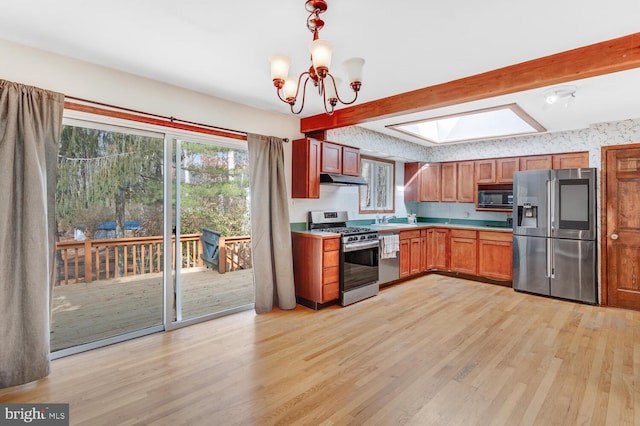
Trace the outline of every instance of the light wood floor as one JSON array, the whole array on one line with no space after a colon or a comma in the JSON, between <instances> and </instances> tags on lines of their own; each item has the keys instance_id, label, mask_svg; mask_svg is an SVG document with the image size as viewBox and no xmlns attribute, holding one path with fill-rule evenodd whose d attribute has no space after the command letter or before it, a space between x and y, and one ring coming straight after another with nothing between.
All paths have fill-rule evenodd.
<instances>
[{"instance_id":1,"label":"light wood floor","mask_svg":"<svg viewBox=\"0 0 640 426\"><path fill-rule=\"evenodd\" d=\"M71 423L86 425L352 425L356 424L469 425L572 425L581 424L640 425L640 312L589 306L518 293L506 287L430 275L384 289L380 295L345 308L335 307L316 312L303 307L256 316L253 312L245 312L166 333L162 333L53 361L51 376L35 384L0 391L0 402L69 402Z\"/></svg>"}]
</instances>

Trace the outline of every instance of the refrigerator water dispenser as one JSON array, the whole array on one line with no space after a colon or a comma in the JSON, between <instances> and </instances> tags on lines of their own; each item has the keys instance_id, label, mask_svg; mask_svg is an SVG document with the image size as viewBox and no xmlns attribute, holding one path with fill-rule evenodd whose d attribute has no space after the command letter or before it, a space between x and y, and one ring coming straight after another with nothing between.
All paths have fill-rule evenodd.
<instances>
[{"instance_id":1,"label":"refrigerator water dispenser","mask_svg":"<svg viewBox=\"0 0 640 426\"><path fill-rule=\"evenodd\" d=\"M522 227L533 228L538 228L538 206L533 206L529 203L525 203L522 205L518 205L518 226Z\"/></svg>"}]
</instances>

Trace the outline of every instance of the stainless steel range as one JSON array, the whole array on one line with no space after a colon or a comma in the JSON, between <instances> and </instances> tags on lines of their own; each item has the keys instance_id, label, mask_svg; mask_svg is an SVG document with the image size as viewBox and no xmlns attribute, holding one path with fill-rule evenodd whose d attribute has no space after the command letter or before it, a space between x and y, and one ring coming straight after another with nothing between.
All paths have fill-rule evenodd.
<instances>
[{"instance_id":1,"label":"stainless steel range","mask_svg":"<svg viewBox=\"0 0 640 426\"><path fill-rule=\"evenodd\" d=\"M351 227L346 225L349 216L346 211L309 211L308 216L308 229L341 234L340 261L340 304L345 306L378 294L379 288L378 279L379 281L378 260L379 241L377 231L364 227Z\"/></svg>"}]
</instances>

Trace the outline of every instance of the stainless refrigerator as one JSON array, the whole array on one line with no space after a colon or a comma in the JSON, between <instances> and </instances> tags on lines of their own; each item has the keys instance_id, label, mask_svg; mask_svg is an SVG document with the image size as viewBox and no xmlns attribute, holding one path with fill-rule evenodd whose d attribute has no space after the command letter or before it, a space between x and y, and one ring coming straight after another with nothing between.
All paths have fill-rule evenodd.
<instances>
[{"instance_id":1,"label":"stainless refrigerator","mask_svg":"<svg viewBox=\"0 0 640 426\"><path fill-rule=\"evenodd\" d=\"M596 169L592 168L523 171L514 173L513 242L513 289L520 291L593 304L597 304L596 207Z\"/></svg>"}]
</instances>

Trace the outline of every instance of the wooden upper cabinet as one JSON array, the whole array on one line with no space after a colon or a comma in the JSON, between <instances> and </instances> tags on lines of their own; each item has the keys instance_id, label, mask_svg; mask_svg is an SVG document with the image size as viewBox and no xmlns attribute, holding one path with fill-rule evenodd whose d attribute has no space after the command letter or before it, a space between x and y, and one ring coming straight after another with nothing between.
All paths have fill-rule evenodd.
<instances>
[{"instance_id":1,"label":"wooden upper cabinet","mask_svg":"<svg viewBox=\"0 0 640 426\"><path fill-rule=\"evenodd\" d=\"M548 170L552 169L553 162L552 161L552 155L540 155L538 156L528 156L519 158L519 170L523 171L530 170Z\"/></svg>"},{"instance_id":2,"label":"wooden upper cabinet","mask_svg":"<svg viewBox=\"0 0 640 426\"><path fill-rule=\"evenodd\" d=\"M320 180L321 158L321 148L322 142L311 138L292 140L292 198L320 198Z\"/></svg>"},{"instance_id":3,"label":"wooden upper cabinet","mask_svg":"<svg viewBox=\"0 0 640 426\"><path fill-rule=\"evenodd\" d=\"M423 164L418 162L408 162L404 164L404 202L420 202L420 170Z\"/></svg>"},{"instance_id":4,"label":"wooden upper cabinet","mask_svg":"<svg viewBox=\"0 0 640 426\"><path fill-rule=\"evenodd\" d=\"M475 177L476 183L480 184L487 183L495 183L496 177L496 159L487 159L485 160L479 160L475 161Z\"/></svg>"},{"instance_id":5,"label":"wooden upper cabinet","mask_svg":"<svg viewBox=\"0 0 640 426\"><path fill-rule=\"evenodd\" d=\"M321 173L329 173L342 174L342 146L340 145L328 142L322 142Z\"/></svg>"},{"instance_id":6,"label":"wooden upper cabinet","mask_svg":"<svg viewBox=\"0 0 640 426\"><path fill-rule=\"evenodd\" d=\"M441 163L422 163L419 174L419 201L427 202L434 201L441 201Z\"/></svg>"},{"instance_id":7,"label":"wooden upper cabinet","mask_svg":"<svg viewBox=\"0 0 640 426\"><path fill-rule=\"evenodd\" d=\"M510 183L513 183L513 173L520 169L519 157L509 157L507 158L503 158L479 160L475 161L475 178L477 184Z\"/></svg>"},{"instance_id":8,"label":"wooden upper cabinet","mask_svg":"<svg viewBox=\"0 0 640 426\"><path fill-rule=\"evenodd\" d=\"M457 201L457 163L442 163L441 170L441 178L442 186L441 201L448 202L453 202Z\"/></svg>"},{"instance_id":9,"label":"wooden upper cabinet","mask_svg":"<svg viewBox=\"0 0 640 426\"><path fill-rule=\"evenodd\" d=\"M576 152L572 153L554 154L552 161L553 165L553 169L561 169L580 168L584 168L589 167L589 156L588 152Z\"/></svg>"},{"instance_id":10,"label":"wooden upper cabinet","mask_svg":"<svg viewBox=\"0 0 640 426\"><path fill-rule=\"evenodd\" d=\"M467 202L471 203L474 202L475 185L474 184L474 161L457 162L457 202Z\"/></svg>"},{"instance_id":11,"label":"wooden upper cabinet","mask_svg":"<svg viewBox=\"0 0 640 426\"><path fill-rule=\"evenodd\" d=\"M520 165L519 158L515 157L509 158L499 158L495 160L496 168L495 183L513 183L513 173L520 170Z\"/></svg>"},{"instance_id":12,"label":"wooden upper cabinet","mask_svg":"<svg viewBox=\"0 0 640 426\"><path fill-rule=\"evenodd\" d=\"M360 163L360 149L346 146L342 146L342 174L352 176L360 176Z\"/></svg>"}]
</instances>

